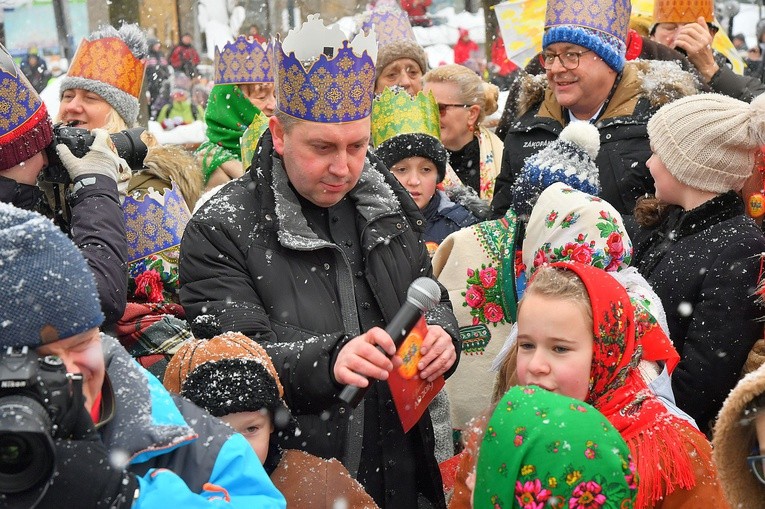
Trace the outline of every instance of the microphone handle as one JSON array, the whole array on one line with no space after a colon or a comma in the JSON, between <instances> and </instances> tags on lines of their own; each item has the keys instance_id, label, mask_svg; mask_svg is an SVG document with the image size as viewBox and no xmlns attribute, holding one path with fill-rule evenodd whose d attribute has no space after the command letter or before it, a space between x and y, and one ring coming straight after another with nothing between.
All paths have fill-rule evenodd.
<instances>
[{"instance_id":1,"label":"microphone handle","mask_svg":"<svg viewBox=\"0 0 765 509\"><path fill-rule=\"evenodd\" d=\"M416 306L407 301L397 313L385 329L385 330L392 338L397 350L424 313ZM340 400L355 408L361 401L374 380L369 380L369 384L363 388L352 385L346 385L341 392L339 396ZM386 351L378 345L374 346L387 357L389 357Z\"/></svg>"}]
</instances>

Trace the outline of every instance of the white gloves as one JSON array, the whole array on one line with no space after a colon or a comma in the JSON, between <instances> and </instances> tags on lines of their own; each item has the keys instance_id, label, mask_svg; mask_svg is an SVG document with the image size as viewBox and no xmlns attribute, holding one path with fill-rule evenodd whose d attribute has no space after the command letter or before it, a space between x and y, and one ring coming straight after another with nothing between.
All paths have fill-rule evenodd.
<instances>
[{"instance_id":1,"label":"white gloves","mask_svg":"<svg viewBox=\"0 0 765 509\"><path fill-rule=\"evenodd\" d=\"M107 131L103 129L92 129L95 138L88 152L81 158L74 156L66 145L60 143L55 148L62 163L67 170L72 180L76 181L78 177L89 174L98 174L110 177L119 185L128 182L131 177L131 170L125 160L119 157Z\"/></svg>"}]
</instances>

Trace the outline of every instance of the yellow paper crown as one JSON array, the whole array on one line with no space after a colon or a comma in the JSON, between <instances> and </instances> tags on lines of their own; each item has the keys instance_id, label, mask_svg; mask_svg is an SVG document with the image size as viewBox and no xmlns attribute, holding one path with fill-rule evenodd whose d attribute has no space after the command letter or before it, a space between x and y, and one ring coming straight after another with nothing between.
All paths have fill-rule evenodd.
<instances>
[{"instance_id":1,"label":"yellow paper crown","mask_svg":"<svg viewBox=\"0 0 765 509\"><path fill-rule=\"evenodd\" d=\"M130 49L124 41L117 37L108 37L90 41L83 39L72 61L67 73L67 77L78 77L102 82L118 89L134 97L139 98L145 70L145 63L134 56Z\"/></svg>"},{"instance_id":2,"label":"yellow paper crown","mask_svg":"<svg viewBox=\"0 0 765 509\"><path fill-rule=\"evenodd\" d=\"M395 90L387 88L375 98L372 104L372 145L376 148L389 139L399 135L417 133L429 135L440 141L440 116L436 100L431 91L427 93L420 92L412 98L405 89Z\"/></svg>"}]
</instances>

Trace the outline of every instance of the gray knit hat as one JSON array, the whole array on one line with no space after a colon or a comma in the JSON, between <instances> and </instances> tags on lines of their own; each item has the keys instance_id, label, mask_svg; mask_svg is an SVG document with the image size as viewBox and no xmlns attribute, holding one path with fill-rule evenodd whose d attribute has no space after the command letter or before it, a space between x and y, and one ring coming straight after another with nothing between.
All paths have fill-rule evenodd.
<instances>
[{"instance_id":1,"label":"gray knit hat","mask_svg":"<svg viewBox=\"0 0 765 509\"><path fill-rule=\"evenodd\" d=\"M3 302L0 308L0 348L12 346L27 346L32 348L76 335L101 325L104 319L101 310L94 276L79 250L67 236L48 219L38 213L22 210L0 202L0 292L3 296Z\"/></svg>"},{"instance_id":2,"label":"gray knit hat","mask_svg":"<svg viewBox=\"0 0 765 509\"><path fill-rule=\"evenodd\" d=\"M61 80L60 93L62 98L65 91L72 89L83 89L97 94L113 107L129 127L134 126L137 120L140 94L145 68L145 61L148 51L146 36L137 24L121 25L119 30L109 25L103 27L82 41L72 61L66 77Z\"/></svg>"},{"instance_id":3,"label":"gray knit hat","mask_svg":"<svg viewBox=\"0 0 765 509\"><path fill-rule=\"evenodd\" d=\"M422 73L424 74L428 71L427 58L424 50L415 40L403 39L384 45L380 45L378 49L377 59L375 69L375 82L378 79L387 65L401 58L409 58L415 61L419 66Z\"/></svg>"},{"instance_id":4,"label":"gray knit hat","mask_svg":"<svg viewBox=\"0 0 765 509\"><path fill-rule=\"evenodd\" d=\"M765 141L765 96L757 96L751 104L718 94L699 94L682 98L664 106L648 121L647 128L653 152L657 154L668 170L677 180L696 189L717 193L723 193L731 190L739 191L754 169L756 151Z\"/></svg>"}]
</instances>

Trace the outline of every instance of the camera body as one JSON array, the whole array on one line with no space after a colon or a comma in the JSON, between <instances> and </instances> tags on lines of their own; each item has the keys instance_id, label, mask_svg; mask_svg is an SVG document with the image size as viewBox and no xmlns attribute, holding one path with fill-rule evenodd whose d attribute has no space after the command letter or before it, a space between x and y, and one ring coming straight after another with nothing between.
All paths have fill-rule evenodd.
<instances>
[{"instance_id":1,"label":"camera body","mask_svg":"<svg viewBox=\"0 0 765 509\"><path fill-rule=\"evenodd\" d=\"M71 182L68 172L61 162L54 148L59 144L65 144L74 156L81 158L88 152L95 138L91 131L81 128L66 126L62 124L55 124L53 128L53 141L47 150L49 164L43 171L43 180L53 183L67 185ZM109 135L119 156L127 162L131 169L138 170L142 168L148 149L139 136L145 131L140 126Z\"/></svg>"},{"instance_id":2,"label":"camera body","mask_svg":"<svg viewBox=\"0 0 765 509\"><path fill-rule=\"evenodd\" d=\"M55 462L54 439L67 437L71 431L65 421L71 410L82 404L82 376L77 374L67 374L65 365L59 357L53 356L38 357L34 350L29 350L26 346L19 348L10 347L0 352L0 494L9 494L25 492L36 487L43 489L54 472Z\"/></svg>"}]
</instances>

